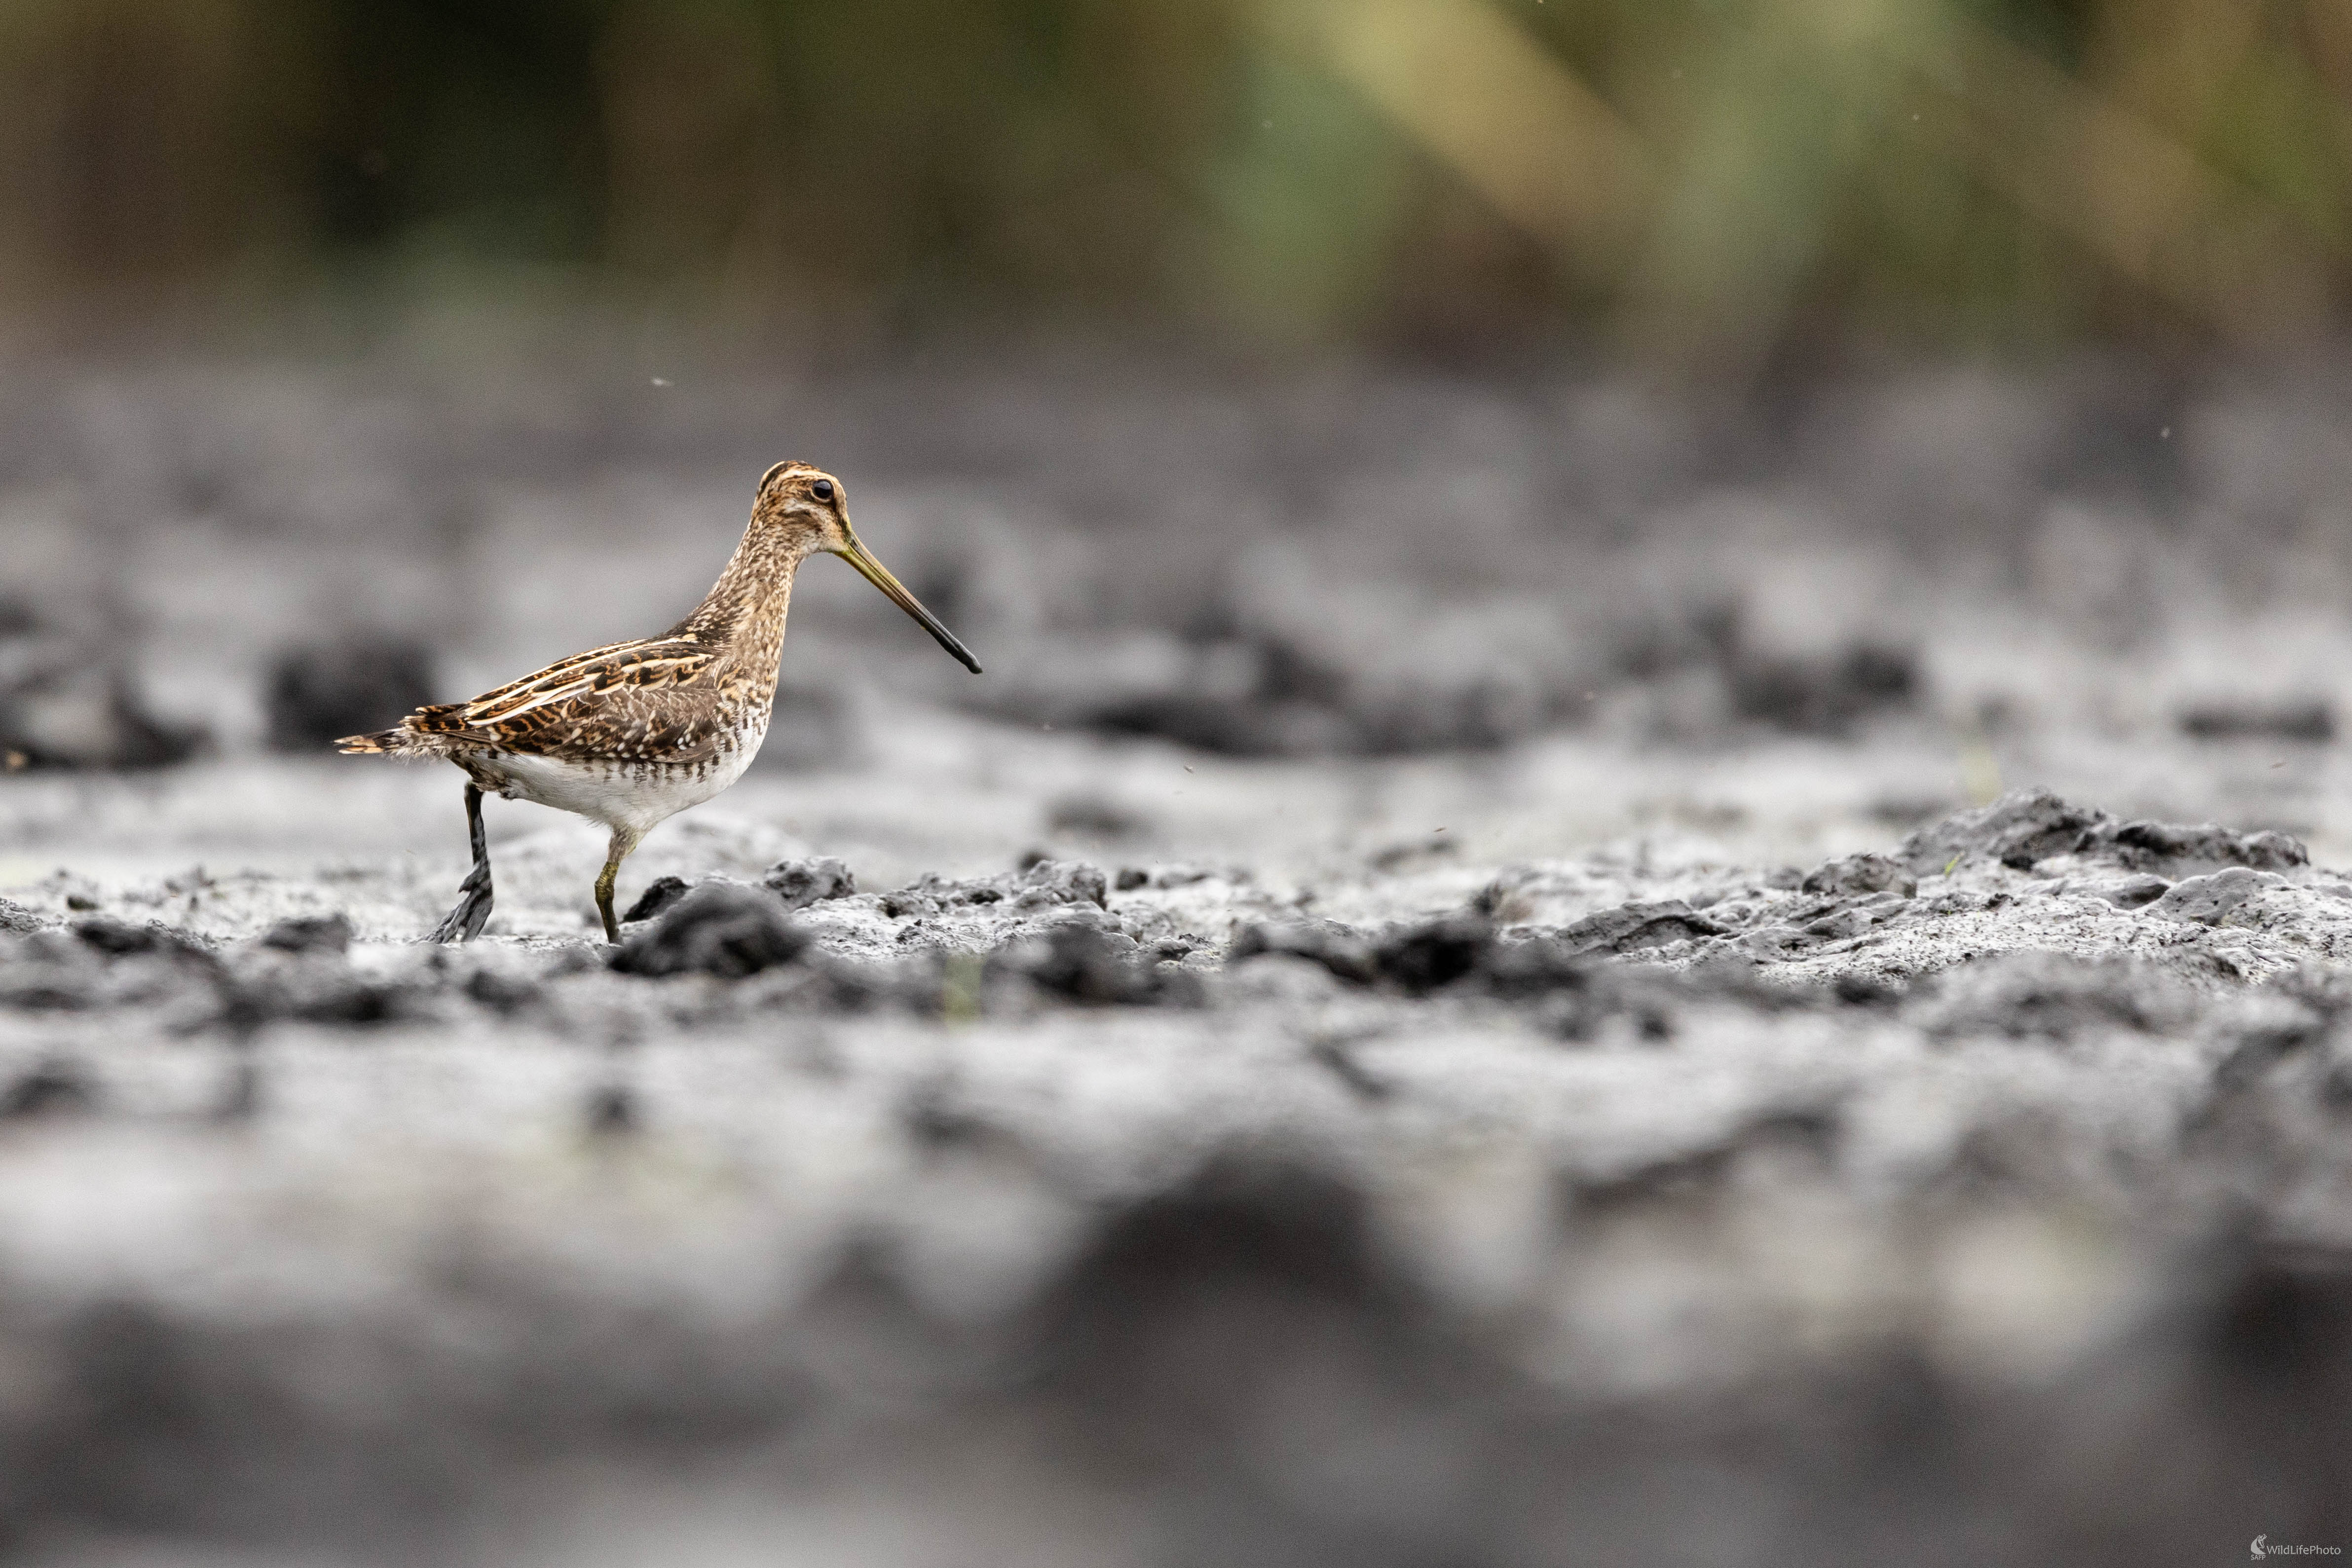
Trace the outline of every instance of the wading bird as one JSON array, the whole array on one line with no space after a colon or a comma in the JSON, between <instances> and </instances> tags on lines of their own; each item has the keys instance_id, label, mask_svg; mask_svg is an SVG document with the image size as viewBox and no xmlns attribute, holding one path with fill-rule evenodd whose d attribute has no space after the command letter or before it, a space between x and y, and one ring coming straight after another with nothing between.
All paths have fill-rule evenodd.
<instances>
[{"instance_id":1,"label":"wading bird","mask_svg":"<svg viewBox=\"0 0 2352 1568\"><path fill-rule=\"evenodd\" d=\"M613 889L619 866L656 825L720 793L739 778L761 746L770 721L791 590L800 564L818 551L841 555L975 674L982 668L971 652L866 550L851 527L842 484L807 463L775 464L761 479L746 533L715 584L692 615L658 637L595 647L466 702L420 708L394 729L338 741L342 752L446 759L468 775L464 795L474 862L457 905L433 934L441 942L478 936L492 909L491 874L479 805L485 793L550 805L604 825L611 832L608 856L593 891L606 939L618 942Z\"/></svg>"}]
</instances>

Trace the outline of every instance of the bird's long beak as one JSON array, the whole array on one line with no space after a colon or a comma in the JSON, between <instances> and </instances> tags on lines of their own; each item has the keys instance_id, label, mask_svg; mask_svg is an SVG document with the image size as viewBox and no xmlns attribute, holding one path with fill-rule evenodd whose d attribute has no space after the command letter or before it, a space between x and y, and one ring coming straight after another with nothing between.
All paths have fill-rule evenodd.
<instances>
[{"instance_id":1,"label":"bird's long beak","mask_svg":"<svg viewBox=\"0 0 2352 1568\"><path fill-rule=\"evenodd\" d=\"M951 655L976 675L982 669L971 651L950 632L888 571L867 552L845 522L845 545L836 552L929 633Z\"/></svg>"}]
</instances>

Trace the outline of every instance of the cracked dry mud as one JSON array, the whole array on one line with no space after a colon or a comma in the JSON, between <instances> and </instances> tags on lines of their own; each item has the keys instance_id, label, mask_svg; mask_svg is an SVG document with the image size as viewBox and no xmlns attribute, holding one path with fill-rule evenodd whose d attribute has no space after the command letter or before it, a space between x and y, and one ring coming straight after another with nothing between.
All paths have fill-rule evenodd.
<instances>
[{"instance_id":1,"label":"cracked dry mud","mask_svg":"<svg viewBox=\"0 0 2352 1568\"><path fill-rule=\"evenodd\" d=\"M994 872L876 879L751 818L706 811L646 847L621 947L592 942L581 911L593 836L560 827L501 843L493 936L466 948L423 946L455 861L29 881L0 915L0 1515L23 1562L142 1563L124 1542L202 1541L247 1561L521 1562L727 1561L808 1535L811 1561L1090 1563L1552 1563L1643 1552L1724 1563L1828 1561L1873 1538L1912 1561L2189 1561L2263 1526L2320 1539L2351 1495L2352 885L2285 834L2136 819L2031 789L1808 866L1747 866L1671 832L1575 857L1491 863L1414 839L1318 874L1055 847Z\"/></svg>"}]
</instances>

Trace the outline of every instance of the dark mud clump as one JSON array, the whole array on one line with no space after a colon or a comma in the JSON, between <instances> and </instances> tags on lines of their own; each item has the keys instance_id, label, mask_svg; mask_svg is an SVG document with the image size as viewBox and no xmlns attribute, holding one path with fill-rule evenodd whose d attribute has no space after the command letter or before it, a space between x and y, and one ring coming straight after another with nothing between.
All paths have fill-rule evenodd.
<instances>
[{"instance_id":1,"label":"dark mud clump","mask_svg":"<svg viewBox=\"0 0 2352 1568\"><path fill-rule=\"evenodd\" d=\"M835 858L822 858L780 861L767 868L758 885L715 874L691 885L680 877L666 874L648 886L620 917L625 926L656 918L678 904L698 888L715 886L764 889L786 911L797 910L824 900L855 896L856 879L845 863Z\"/></svg>"},{"instance_id":2,"label":"dark mud clump","mask_svg":"<svg viewBox=\"0 0 2352 1568\"><path fill-rule=\"evenodd\" d=\"M1195 628L1191 675L1165 690L1115 699L1087 709L1076 717L1082 726L1114 734L1162 737L1213 752L1246 757L1360 752L1369 742L1351 704L1348 674L1280 632L1262 628L1206 625Z\"/></svg>"},{"instance_id":3,"label":"dark mud clump","mask_svg":"<svg viewBox=\"0 0 2352 1568\"><path fill-rule=\"evenodd\" d=\"M121 639L96 631L74 632L52 626L19 602L0 600L0 772L22 768L131 770L171 766L193 757L210 742L202 726L170 723L153 714L141 698Z\"/></svg>"},{"instance_id":4,"label":"dark mud clump","mask_svg":"<svg viewBox=\"0 0 2352 1568\"><path fill-rule=\"evenodd\" d=\"M241 966L216 977L217 1007L208 1023L234 1036L275 1020L293 1020L361 1028L432 1016L436 984L422 977L381 977L362 973L324 952L261 969Z\"/></svg>"},{"instance_id":5,"label":"dark mud clump","mask_svg":"<svg viewBox=\"0 0 2352 1568\"><path fill-rule=\"evenodd\" d=\"M1727 934L1729 929L1678 899L1656 901L1633 901L1582 918L1565 928L1551 942L1558 949L1575 954L1602 953L1623 954L1667 947L1678 942Z\"/></svg>"},{"instance_id":6,"label":"dark mud clump","mask_svg":"<svg viewBox=\"0 0 2352 1568\"><path fill-rule=\"evenodd\" d=\"M192 931L154 920L139 925L109 916L97 916L77 922L72 929L76 937L89 948L111 956L163 954L208 964L214 961L211 949Z\"/></svg>"},{"instance_id":7,"label":"dark mud clump","mask_svg":"<svg viewBox=\"0 0 2352 1568\"><path fill-rule=\"evenodd\" d=\"M1550 934L1504 942L1486 918L1466 911L1369 933L1332 921L1293 921L1244 926L1228 949L1228 963L1240 964L1261 955L1276 954L1310 960L1346 983L1422 997L1442 993L1483 994L1515 1002L1538 1001L1560 993L1593 991L1603 974L1633 973L1621 959L1696 933L1720 934L1722 929L1702 921L1677 900L1657 904L1634 904L1606 911ZM1694 994L1720 993L1715 979L1669 980L1665 984Z\"/></svg>"},{"instance_id":8,"label":"dark mud clump","mask_svg":"<svg viewBox=\"0 0 2352 1568\"><path fill-rule=\"evenodd\" d=\"M2273 740L2321 745L2334 742L2339 727L2334 705L2323 698L2277 702L2213 702L2187 705L2177 714L2177 724L2182 733L2200 740Z\"/></svg>"},{"instance_id":9,"label":"dark mud clump","mask_svg":"<svg viewBox=\"0 0 2352 1568\"><path fill-rule=\"evenodd\" d=\"M1916 876L1947 873L1972 857L1981 857L2015 868L2029 869L2042 858L2073 851L2089 832L2115 820L2102 810L2074 805L2046 789L2015 790L1981 808L1959 813L1906 836L1894 855Z\"/></svg>"},{"instance_id":10,"label":"dark mud clump","mask_svg":"<svg viewBox=\"0 0 2352 1568\"><path fill-rule=\"evenodd\" d=\"M1377 944L1371 956L1378 973L1410 994L1426 994L1469 976L1487 963L1496 948L1492 924L1478 916L1457 915L1392 931Z\"/></svg>"},{"instance_id":11,"label":"dark mud clump","mask_svg":"<svg viewBox=\"0 0 2352 1568\"><path fill-rule=\"evenodd\" d=\"M2212 825L2182 825L2121 820L2102 810L2072 805L2046 789L2013 791L1982 808L1960 813L1907 837L1895 855L1917 875L1939 874L1979 857L2016 869L2031 869L2042 860L2064 854L2111 864L2130 871L2174 877L2235 865L2266 870L2285 870L2308 865L2308 853L2300 842L2278 831L2240 833Z\"/></svg>"},{"instance_id":12,"label":"dark mud clump","mask_svg":"<svg viewBox=\"0 0 2352 1568\"><path fill-rule=\"evenodd\" d=\"M652 977L698 972L725 978L740 978L794 961L809 949L812 939L789 919L780 901L771 892L739 883L712 882L698 887L660 915L655 926L629 937L610 960L610 967L619 973Z\"/></svg>"},{"instance_id":13,"label":"dark mud clump","mask_svg":"<svg viewBox=\"0 0 2352 1568\"><path fill-rule=\"evenodd\" d=\"M324 952L341 954L348 951L354 932L349 918L339 911L324 915L295 917L278 922L258 939L263 946L292 952Z\"/></svg>"},{"instance_id":14,"label":"dark mud clump","mask_svg":"<svg viewBox=\"0 0 2352 1568\"><path fill-rule=\"evenodd\" d=\"M1157 736L1213 752L1237 756L1397 755L1451 750L1486 750L1526 735L1575 710L1582 682L1567 668L1500 679L1490 667L1444 671L1424 667L1408 682L1303 632L1294 621L1315 614L1301 603L1280 614L1243 610L1221 600L1200 608L1183 630L1182 655L1163 680L1144 689L1079 690L1022 704L1026 714L1112 734Z\"/></svg>"},{"instance_id":15,"label":"dark mud clump","mask_svg":"<svg viewBox=\"0 0 2352 1568\"><path fill-rule=\"evenodd\" d=\"M1001 910L1004 912L1034 912L1069 905L1089 905L1099 910L1108 908L1108 883L1101 868L1083 861L1063 861L1038 857L1018 871L985 879L950 879L929 873L906 887L880 896L880 910L890 918L936 917L947 911Z\"/></svg>"},{"instance_id":16,"label":"dark mud clump","mask_svg":"<svg viewBox=\"0 0 2352 1568\"><path fill-rule=\"evenodd\" d=\"M1324 920L1252 924L1239 931L1226 951L1228 966L1265 954L1290 955L1317 963L1341 980L1359 984L1372 984L1381 978L1372 942L1363 932L1339 922Z\"/></svg>"},{"instance_id":17,"label":"dark mud clump","mask_svg":"<svg viewBox=\"0 0 2352 1568\"><path fill-rule=\"evenodd\" d=\"M1874 720L1916 709L1924 686L1916 650L1868 637L1852 638L1825 648L1800 651L1771 647L1759 637L1738 603L1705 602L1637 619L1621 631L1615 660L1618 674L1654 689L1672 710L1677 705L1665 693L1677 689L1696 700L1693 711L1660 720L1667 728L1756 726L1797 734L1845 738Z\"/></svg>"},{"instance_id":18,"label":"dark mud clump","mask_svg":"<svg viewBox=\"0 0 2352 1568\"><path fill-rule=\"evenodd\" d=\"M0 1089L0 1120L25 1119L91 1110L98 1105L98 1094L85 1069L69 1060L53 1058L40 1062Z\"/></svg>"},{"instance_id":19,"label":"dark mud clump","mask_svg":"<svg viewBox=\"0 0 2352 1568\"><path fill-rule=\"evenodd\" d=\"M513 1016L544 1001L547 988L535 977L486 965L467 975L460 985L464 994L473 1002L502 1016Z\"/></svg>"},{"instance_id":20,"label":"dark mud clump","mask_svg":"<svg viewBox=\"0 0 2352 1568\"><path fill-rule=\"evenodd\" d=\"M1560 985L1580 985L1591 960L1670 941L1669 931L1687 934L1698 918L1678 900L1662 904L1633 904L1590 917L1554 934L1505 943L1486 917L1466 912L1369 933L1334 921L1289 921L1249 925L1237 933L1228 951L1228 963L1240 963L1264 954L1282 954L1313 961L1352 985L1389 987L1408 995L1425 995L1468 983L1502 995L1527 998Z\"/></svg>"},{"instance_id":21,"label":"dark mud clump","mask_svg":"<svg viewBox=\"0 0 2352 1568\"><path fill-rule=\"evenodd\" d=\"M674 875L666 875L655 879L620 916L623 924L634 923L656 917L684 898L688 890L688 885L683 878Z\"/></svg>"},{"instance_id":22,"label":"dark mud clump","mask_svg":"<svg viewBox=\"0 0 2352 1568\"><path fill-rule=\"evenodd\" d=\"M26 1013L64 1012L96 1005L101 993L104 959L62 932L42 932L19 940L0 941L0 1005Z\"/></svg>"},{"instance_id":23,"label":"dark mud clump","mask_svg":"<svg viewBox=\"0 0 2352 1568\"><path fill-rule=\"evenodd\" d=\"M285 752L316 752L342 737L391 727L411 711L436 700L437 681L431 649L415 639L389 635L370 635L286 648L273 660L265 692L270 745Z\"/></svg>"},{"instance_id":24,"label":"dark mud clump","mask_svg":"<svg viewBox=\"0 0 2352 1568\"><path fill-rule=\"evenodd\" d=\"M1046 934L1040 952L1025 953L1016 950L1002 956L1042 994L1085 1005L1197 1006L1204 1000L1201 977L1158 959L1129 936L1081 925L1066 925Z\"/></svg>"},{"instance_id":25,"label":"dark mud clump","mask_svg":"<svg viewBox=\"0 0 2352 1568\"><path fill-rule=\"evenodd\" d=\"M2240 834L2211 824L2186 825L2130 821L2095 828L2077 846L2076 854L2110 860L2128 870L2172 877L2233 867L2283 873L2309 864L2307 848L2297 839L2275 830Z\"/></svg>"},{"instance_id":26,"label":"dark mud clump","mask_svg":"<svg viewBox=\"0 0 2352 1568\"><path fill-rule=\"evenodd\" d=\"M1906 649L1860 642L1825 657L1803 658L1744 650L1729 662L1725 675L1736 715L1793 733L1837 737L1850 734L1864 721L1882 714L1907 710L1915 705L1921 685L1916 655Z\"/></svg>"}]
</instances>

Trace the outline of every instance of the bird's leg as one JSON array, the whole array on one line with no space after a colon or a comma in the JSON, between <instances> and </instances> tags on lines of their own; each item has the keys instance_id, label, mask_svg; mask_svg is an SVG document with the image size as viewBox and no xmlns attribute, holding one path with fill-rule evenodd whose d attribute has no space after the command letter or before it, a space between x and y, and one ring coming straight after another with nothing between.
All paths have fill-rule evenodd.
<instances>
[{"instance_id":1,"label":"bird's leg","mask_svg":"<svg viewBox=\"0 0 2352 1568\"><path fill-rule=\"evenodd\" d=\"M618 868L618 859L608 859L595 884L595 900L608 942L618 943L619 929L613 904L614 882Z\"/></svg>"},{"instance_id":2,"label":"bird's leg","mask_svg":"<svg viewBox=\"0 0 2352 1568\"><path fill-rule=\"evenodd\" d=\"M643 839L645 829L614 826L612 831L606 861L595 885L596 904L608 942L616 943L620 941L619 925L614 910L614 884L619 866Z\"/></svg>"},{"instance_id":3,"label":"bird's leg","mask_svg":"<svg viewBox=\"0 0 2352 1568\"><path fill-rule=\"evenodd\" d=\"M480 933L491 911L493 900L492 879L480 806L482 791L469 781L465 795L470 841L474 860L472 869L461 884L461 900L434 931L431 940L442 943L470 941Z\"/></svg>"},{"instance_id":4,"label":"bird's leg","mask_svg":"<svg viewBox=\"0 0 2352 1568\"><path fill-rule=\"evenodd\" d=\"M614 884L620 863L635 847L636 837L616 827L611 837L607 859L595 885L595 900L608 942L616 943L620 941L619 925L614 910Z\"/></svg>"}]
</instances>

